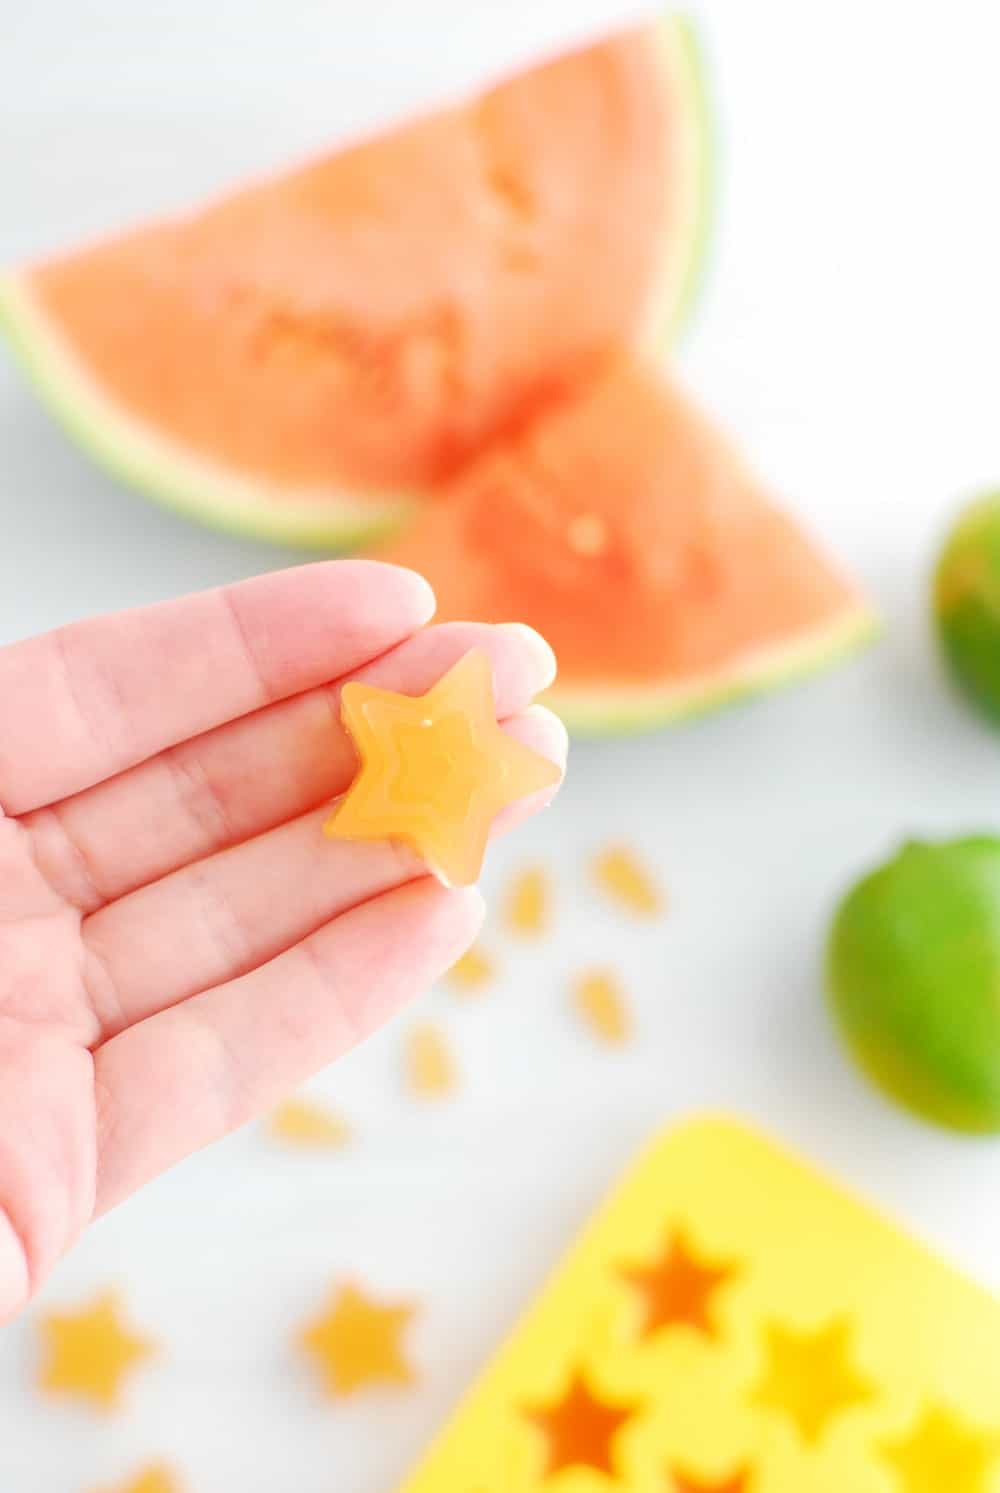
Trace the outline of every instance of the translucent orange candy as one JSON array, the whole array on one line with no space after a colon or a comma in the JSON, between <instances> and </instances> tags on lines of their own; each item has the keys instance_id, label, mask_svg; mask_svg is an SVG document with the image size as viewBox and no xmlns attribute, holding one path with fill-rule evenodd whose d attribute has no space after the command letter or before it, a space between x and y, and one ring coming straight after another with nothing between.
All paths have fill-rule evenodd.
<instances>
[{"instance_id":1,"label":"translucent orange candy","mask_svg":"<svg viewBox=\"0 0 1000 1493\"><path fill-rule=\"evenodd\" d=\"M395 840L409 846L446 886L470 885L478 877L494 817L506 805L558 782L561 773L554 763L505 734L497 723L490 662L484 654L472 650L426 694L412 698L352 680L342 689L342 718L359 754L360 767L356 778L324 827L329 837L367 841Z\"/></svg>"}]
</instances>

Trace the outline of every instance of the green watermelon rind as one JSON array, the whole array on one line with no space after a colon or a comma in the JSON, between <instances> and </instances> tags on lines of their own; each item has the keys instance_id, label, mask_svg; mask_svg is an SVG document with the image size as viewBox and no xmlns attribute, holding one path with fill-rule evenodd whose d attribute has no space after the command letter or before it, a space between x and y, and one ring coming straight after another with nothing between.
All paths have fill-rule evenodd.
<instances>
[{"instance_id":1,"label":"green watermelon rind","mask_svg":"<svg viewBox=\"0 0 1000 1493\"><path fill-rule=\"evenodd\" d=\"M345 492L334 500L328 495L290 500L286 491L270 496L266 485L234 474L170 442L124 412L91 377L57 335L33 297L25 277L12 273L0 275L0 327L22 368L48 408L98 464L133 488L186 516L236 534L292 545L345 549L387 536L412 514L419 499L404 494L359 498Z\"/></svg>"},{"instance_id":2,"label":"green watermelon rind","mask_svg":"<svg viewBox=\"0 0 1000 1493\"><path fill-rule=\"evenodd\" d=\"M734 657L722 670L669 686L650 685L633 688L614 683L561 688L557 683L541 698L561 719L573 738L598 738L641 733L696 717L800 681L844 659L874 641L882 630L877 614L861 600L852 596L841 614L823 626L767 648Z\"/></svg>"},{"instance_id":3,"label":"green watermelon rind","mask_svg":"<svg viewBox=\"0 0 1000 1493\"><path fill-rule=\"evenodd\" d=\"M713 229L719 165L719 142L712 111L709 82L710 70L704 40L691 16L675 13L663 17L656 26L662 54L672 78L683 76L687 91L691 146L695 159L688 177L692 184L690 209L687 217L688 239L674 289L659 287L641 344L653 354L671 350L687 328L706 275Z\"/></svg>"},{"instance_id":4,"label":"green watermelon rind","mask_svg":"<svg viewBox=\"0 0 1000 1493\"><path fill-rule=\"evenodd\" d=\"M385 492L351 489L294 494L279 484L271 486L202 458L127 413L90 374L33 296L27 274L11 271L0 275L0 328L32 385L52 414L98 464L127 485L184 516L237 535L297 546L343 552L381 541L400 528L425 499L416 492ZM701 52L689 21L672 15L659 23L659 39L672 76L684 76L690 102L691 145L695 155L691 192L689 232L682 251L669 257L681 269L663 277L667 289L656 288L640 342L660 350L674 339L693 302L708 234L711 136L707 92L701 70Z\"/></svg>"}]
</instances>

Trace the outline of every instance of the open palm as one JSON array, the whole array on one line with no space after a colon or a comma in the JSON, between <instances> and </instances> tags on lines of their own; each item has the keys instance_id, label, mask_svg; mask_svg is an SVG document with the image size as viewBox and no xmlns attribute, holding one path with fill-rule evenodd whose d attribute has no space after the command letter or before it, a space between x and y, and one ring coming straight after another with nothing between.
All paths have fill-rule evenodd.
<instances>
[{"instance_id":1,"label":"open palm","mask_svg":"<svg viewBox=\"0 0 1000 1493\"><path fill-rule=\"evenodd\" d=\"M0 650L0 1321L20 1308L88 1222L183 1156L239 1125L364 1036L456 960L478 931L482 905L475 890L445 890L400 847L328 841L319 832L330 799L346 788L354 770L353 750L339 722L339 685L359 674L402 692L423 692L473 645L493 662L498 713L520 739L561 763L566 739L556 719L528 702L551 678L551 656L529 629L458 624L424 628L434 608L428 587L409 571L349 560L306 566L138 611L88 621Z\"/></svg>"}]
</instances>

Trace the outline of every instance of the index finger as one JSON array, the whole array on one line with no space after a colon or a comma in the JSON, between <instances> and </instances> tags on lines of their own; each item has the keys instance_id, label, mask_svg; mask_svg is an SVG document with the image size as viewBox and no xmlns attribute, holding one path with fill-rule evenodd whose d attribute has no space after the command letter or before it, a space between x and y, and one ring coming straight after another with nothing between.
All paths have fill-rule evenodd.
<instances>
[{"instance_id":1,"label":"index finger","mask_svg":"<svg viewBox=\"0 0 1000 1493\"><path fill-rule=\"evenodd\" d=\"M0 649L0 809L13 815L46 805L102 781L190 737L355 670L409 636L432 617L435 603L429 585L414 572L370 561L332 561L297 567L145 608L95 618Z\"/></svg>"}]
</instances>

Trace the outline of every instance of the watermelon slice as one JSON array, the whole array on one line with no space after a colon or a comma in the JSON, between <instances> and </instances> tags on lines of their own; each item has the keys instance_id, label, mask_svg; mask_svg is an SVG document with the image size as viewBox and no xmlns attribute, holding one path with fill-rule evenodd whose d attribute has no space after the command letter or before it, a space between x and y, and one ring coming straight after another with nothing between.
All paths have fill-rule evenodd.
<instances>
[{"instance_id":1,"label":"watermelon slice","mask_svg":"<svg viewBox=\"0 0 1000 1493\"><path fill-rule=\"evenodd\" d=\"M701 82L690 34L679 20L621 35L525 73L468 103L240 191L186 218L147 226L91 248L20 270L0 280L0 320L43 396L75 435L104 464L145 492L206 521L275 539L340 547L393 527L483 445L574 386L613 344L661 342L672 333L689 296L703 233L707 147Z\"/></svg>"},{"instance_id":2,"label":"watermelon slice","mask_svg":"<svg viewBox=\"0 0 1000 1493\"><path fill-rule=\"evenodd\" d=\"M438 598L438 619L522 620L536 627L555 648L560 672L549 701L577 735L657 726L805 674L862 643L874 633L874 616L860 594L770 500L725 439L659 374L628 357L482 454L453 480L381 557L417 569L431 581Z\"/></svg>"}]
</instances>

